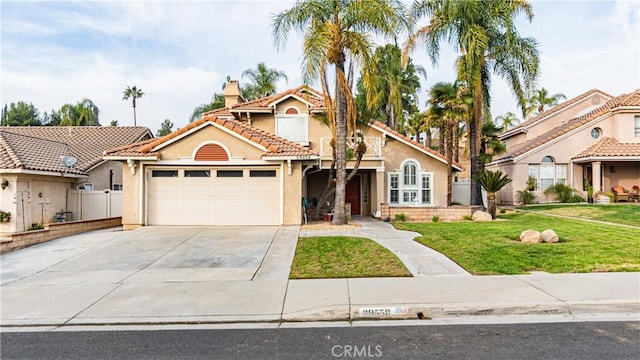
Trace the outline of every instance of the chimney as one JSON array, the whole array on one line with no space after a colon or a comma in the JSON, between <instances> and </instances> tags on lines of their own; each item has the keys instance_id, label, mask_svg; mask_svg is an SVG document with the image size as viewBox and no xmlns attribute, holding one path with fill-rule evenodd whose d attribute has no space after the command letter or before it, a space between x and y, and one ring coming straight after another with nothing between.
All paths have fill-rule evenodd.
<instances>
[{"instance_id":1,"label":"chimney","mask_svg":"<svg viewBox=\"0 0 640 360\"><path fill-rule=\"evenodd\" d=\"M222 93L224 98L225 103L225 107L229 108L230 107L239 103L244 102L244 101L238 80L229 80Z\"/></svg>"}]
</instances>

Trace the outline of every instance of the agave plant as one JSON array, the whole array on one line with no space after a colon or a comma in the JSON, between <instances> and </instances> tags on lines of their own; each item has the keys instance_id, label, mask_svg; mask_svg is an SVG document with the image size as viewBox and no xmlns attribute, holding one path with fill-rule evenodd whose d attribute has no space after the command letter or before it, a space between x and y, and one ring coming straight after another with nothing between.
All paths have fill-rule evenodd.
<instances>
[{"instance_id":1,"label":"agave plant","mask_svg":"<svg viewBox=\"0 0 640 360\"><path fill-rule=\"evenodd\" d=\"M498 170L494 172L487 170L482 170L474 180L479 186L487 192L487 208L493 219L495 219L496 213L496 194L499 190L512 181L512 179L507 175Z\"/></svg>"}]
</instances>

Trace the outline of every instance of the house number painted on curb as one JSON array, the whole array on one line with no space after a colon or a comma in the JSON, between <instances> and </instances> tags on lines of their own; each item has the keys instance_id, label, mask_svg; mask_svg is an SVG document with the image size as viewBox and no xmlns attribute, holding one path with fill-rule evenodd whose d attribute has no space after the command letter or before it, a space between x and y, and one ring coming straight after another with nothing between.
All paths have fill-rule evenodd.
<instances>
[{"instance_id":1,"label":"house number painted on curb","mask_svg":"<svg viewBox=\"0 0 640 360\"><path fill-rule=\"evenodd\" d=\"M359 316L381 316L402 315L406 315L409 311L408 307L369 307L365 308L359 308Z\"/></svg>"}]
</instances>

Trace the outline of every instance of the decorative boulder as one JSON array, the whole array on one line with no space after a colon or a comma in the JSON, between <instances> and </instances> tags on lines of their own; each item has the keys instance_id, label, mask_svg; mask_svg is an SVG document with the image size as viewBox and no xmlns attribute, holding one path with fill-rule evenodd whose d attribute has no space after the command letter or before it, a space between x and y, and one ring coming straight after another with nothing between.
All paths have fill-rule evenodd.
<instances>
[{"instance_id":1,"label":"decorative boulder","mask_svg":"<svg viewBox=\"0 0 640 360\"><path fill-rule=\"evenodd\" d=\"M535 230L526 230L521 233L520 237L520 241L524 243L538 243L542 242L541 235L541 233Z\"/></svg>"},{"instance_id":2,"label":"decorative boulder","mask_svg":"<svg viewBox=\"0 0 640 360\"><path fill-rule=\"evenodd\" d=\"M492 221L492 217L491 214L488 213L483 211L477 211L473 213L472 218L473 221L481 221L479 222L486 221Z\"/></svg>"},{"instance_id":3,"label":"decorative boulder","mask_svg":"<svg viewBox=\"0 0 640 360\"><path fill-rule=\"evenodd\" d=\"M555 231L551 229L546 229L548 230L544 230L541 234L541 238L543 242L548 243L555 243L559 241L559 238Z\"/></svg>"}]
</instances>

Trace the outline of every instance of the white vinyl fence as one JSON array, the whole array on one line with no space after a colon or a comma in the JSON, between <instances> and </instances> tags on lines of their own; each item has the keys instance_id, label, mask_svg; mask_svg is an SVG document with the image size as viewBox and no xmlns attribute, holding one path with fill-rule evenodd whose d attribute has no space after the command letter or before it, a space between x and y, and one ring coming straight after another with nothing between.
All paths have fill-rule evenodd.
<instances>
[{"instance_id":1,"label":"white vinyl fence","mask_svg":"<svg viewBox=\"0 0 640 360\"><path fill-rule=\"evenodd\" d=\"M463 205L469 205L470 201L471 183L469 179L467 179L460 181L456 182L452 182L452 202L456 202ZM487 206L486 191L482 190L482 197L483 203L485 207Z\"/></svg>"},{"instance_id":2,"label":"white vinyl fence","mask_svg":"<svg viewBox=\"0 0 640 360\"><path fill-rule=\"evenodd\" d=\"M122 216L122 191L115 191L105 190L97 191L75 190L68 190L67 203L67 211L71 212L71 219L66 220L89 220Z\"/></svg>"}]
</instances>

